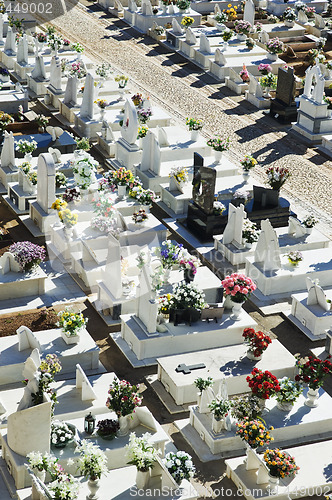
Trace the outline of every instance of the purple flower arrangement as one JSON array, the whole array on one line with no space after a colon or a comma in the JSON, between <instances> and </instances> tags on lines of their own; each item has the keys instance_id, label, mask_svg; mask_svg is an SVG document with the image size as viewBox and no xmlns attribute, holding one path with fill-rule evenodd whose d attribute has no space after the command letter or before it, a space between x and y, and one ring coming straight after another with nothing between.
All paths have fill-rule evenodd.
<instances>
[{"instance_id":1,"label":"purple flower arrangement","mask_svg":"<svg viewBox=\"0 0 332 500\"><path fill-rule=\"evenodd\" d=\"M46 254L45 248L36 244L26 241L22 242L17 242L9 247L9 252L13 254L15 258L19 265L22 272L28 272L34 267L38 265L45 260Z\"/></svg>"},{"instance_id":2,"label":"purple flower arrangement","mask_svg":"<svg viewBox=\"0 0 332 500\"><path fill-rule=\"evenodd\" d=\"M9 76L9 72L7 68L1 67L0 68L0 75L5 76Z\"/></svg>"},{"instance_id":3,"label":"purple flower arrangement","mask_svg":"<svg viewBox=\"0 0 332 500\"><path fill-rule=\"evenodd\" d=\"M258 71L263 75L267 75L268 73L272 72L272 67L268 64L261 63L258 67Z\"/></svg>"},{"instance_id":4,"label":"purple flower arrangement","mask_svg":"<svg viewBox=\"0 0 332 500\"><path fill-rule=\"evenodd\" d=\"M160 258L162 265L164 269L171 269L174 265L179 263L183 246L182 244L173 244L170 240L166 240L162 242L162 246L155 249L155 254Z\"/></svg>"},{"instance_id":5,"label":"purple flower arrangement","mask_svg":"<svg viewBox=\"0 0 332 500\"><path fill-rule=\"evenodd\" d=\"M266 45L268 52L272 54L278 54L283 52L283 42L277 37L269 40Z\"/></svg>"},{"instance_id":6,"label":"purple flower arrangement","mask_svg":"<svg viewBox=\"0 0 332 500\"><path fill-rule=\"evenodd\" d=\"M62 196L63 200L67 202L68 203L75 201L79 201L81 198L79 189L76 187L72 188L67 188Z\"/></svg>"},{"instance_id":7,"label":"purple flower arrangement","mask_svg":"<svg viewBox=\"0 0 332 500\"><path fill-rule=\"evenodd\" d=\"M149 108L147 109L138 109L137 112L138 119L140 123L145 124L150 118L152 114L152 110Z\"/></svg>"}]
</instances>

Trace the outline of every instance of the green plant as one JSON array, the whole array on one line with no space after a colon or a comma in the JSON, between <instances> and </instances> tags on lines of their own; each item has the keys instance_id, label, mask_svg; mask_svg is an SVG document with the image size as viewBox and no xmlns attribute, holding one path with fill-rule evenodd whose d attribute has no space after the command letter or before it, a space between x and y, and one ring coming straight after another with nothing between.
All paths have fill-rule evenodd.
<instances>
[{"instance_id":1,"label":"green plant","mask_svg":"<svg viewBox=\"0 0 332 500\"><path fill-rule=\"evenodd\" d=\"M190 7L190 3L189 0L177 0L176 4L179 9L181 10L185 10L189 8Z\"/></svg>"},{"instance_id":2,"label":"green plant","mask_svg":"<svg viewBox=\"0 0 332 500\"><path fill-rule=\"evenodd\" d=\"M276 400L280 403L289 403L294 404L295 402L302 393L302 389L299 383L293 381L288 377L284 377L279 380L280 391L276 395Z\"/></svg>"},{"instance_id":3,"label":"green plant","mask_svg":"<svg viewBox=\"0 0 332 500\"><path fill-rule=\"evenodd\" d=\"M76 145L79 150L89 151L91 148L89 141L89 138L85 137L81 137L83 138L75 138Z\"/></svg>"},{"instance_id":4,"label":"green plant","mask_svg":"<svg viewBox=\"0 0 332 500\"><path fill-rule=\"evenodd\" d=\"M201 120L192 118L186 118L186 125L188 126L189 130L190 131L203 129L203 124Z\"/></svg>"},{"instance_id":5,"label":"green plant","mask_svg":"<svg viewBox=\"0 0 332 500\"><path fill-rule=\"evenodd\" d=\"M208 379L204 379L200 377L194 381L194 384L196 387L200 392L201 395L203 391L209 387L211 387L213 384L213 378L211 377L206 378Z\"/></svg>"},{"instance_id":6,"label":"green plant","mask_svg":"<svg viewBox=\"0 0 332 500\"><path fill-rule=\"evenodd\" d=\"M208 407L214 415L216 419L227 416L231 406L229 401L228 401L224 399L219 400L217 399L213 399L209 405L208 403Z\"/></svg>"}]
</instances>

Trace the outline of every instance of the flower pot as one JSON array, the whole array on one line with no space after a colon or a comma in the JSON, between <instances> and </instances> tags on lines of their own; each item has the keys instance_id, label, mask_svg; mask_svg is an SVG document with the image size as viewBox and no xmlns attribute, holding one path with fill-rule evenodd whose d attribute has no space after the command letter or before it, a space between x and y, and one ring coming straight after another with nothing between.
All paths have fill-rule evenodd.
<instances>
[{"instance_id":1,"label":"flower pot","mask_svg":"<svg viewBox=\"0 0 332 500\"><path fill-rule=\"evenodd\" d=\"M126 436L129 432L129 421L130 415L125 415L127 416L119 416L118 419L119 424L119 428L118 433L117 431L118 436Z\"/></svg>"},{"instance_id":2,"label":"flower pot","mask_svg":"<svg viewBox=\"0 0 332 500\"><path fill-rule=\"evenodd\" d=\"M306 227L306 234L311 234L313 231L313 227Z\"/></svg>"},{"instance_id":3,"label":"flower pot","mask_svg":"<svg viewBox=\"0 0 332 500\"><path fill-rule=\"evenodd\" d=\"M268 58L272 61L277 61L278 57L278 54L269 53Z\"/></svg>"},{"instance_id":4,"label":"flower pot","mask_svg":"<svg viewBox=\"0 0 332 500\"><path fill-rule=\"evenodd\" d=\"M221 151L214 150L214 154L215 160L216 163L220 163L222 159L223 155L223 152Z\"/></svg>"},{"instance_id":5,"label":"flower pot","mask_svg":"<svg viewBox=\"0 0 332 500\"><path fill-rule=\"evenodd\" d=\"M246 354L248 359L255 361L258 361L262 359L262 353L260 356L256 356L254 355L254 351L251 349L249 347Z\"/></svg>"},{"instance_id":6,"label":"flower pot","mask_svg":"<svg viewBox=\"0 0 332 500\"><path fill-rule=\"evenodd\" d=\"M248 181L250 177L250 172L245 170L243 170L242 175L243 179L245 183L248 183Z\"/></svg>"},{"instance_id":7,"label":"flower pot","mask_svg":"<svg viewBox=\"0 0 332 500\"><path fill-rule=\"evenodd\" d=\"M5 83L6 83L10 81L10 76L8 75L0 75L0 82Z\"/></svg>"},{"instance_id":8,"label":"flower pot","mask_svg":"<svg viewBox=\"0 0 332 500\"><path fill-rule=\"evenodd\" d=\"M229 46L229 43L224 41L222 46L221 51L223 52L227 50Z\"/></svg>"},{"instance_id":9,"label":"flower pot","mask_svg":"<svg viewBox=\"0 0 332 500\"><path fill-rule=\"evenodd\" d=\"M144 210L146 214L149 214L150 212L150 205L140 205L140 209Z\"/></svg>"},{"instance_id":10,"label":"flower pot","mask_svg":"<svg viewBox=\"0 0 332 500\"><path fill-rule=\"evenodd\" d=\"M252 248L253 244L254 243L250 243L246 241L245 243L244 241L244 244L245 248L250 249Z\"/></svg>"},{"instance_id":11,"label":"flower pot","mask_svg":"<svg viewBox=\"0 0 332 500\"><path fill-rule=\"evenodd\" d=\"M33 153L25 153L24 157L24 161L29 162L31 162L33 157L32 154Z\"/></svg>"},{"instance_id":12,"label":"flower pot","mask_svg":"<svg viewBox=\"0 0 332 500\"><path fill-rule=\"evenodd\" d=\"M307 398L305 401L305 405L313 408L318 406L319 390L320 389L313 389L309 388L307 394Z\"/></svg>"},{"instance_id":13,"label":"flower pot","mask_svg":"<svg viewBox=\"0 0 332 500\"><path fill-rule=\"evenodd\" d=\"M87 485L88 485L88 488L90 491L89 495L85 498L88 500L97 500L99 497L97 493L100 487L100 480L98 479L93 479L89 478Z\"/></svg>"},{"instance_id":14,"label":"flower pot","mask_svg":"<svg viewBox=\"0 0 332 500\"><path fill-rule=\"evenodd\" d=\"M212 430L217 434L221 433L222 430L225 429L225 417L213 417L212 420Z\"/></svg>"},{"instance_id":15,"label":"flower pot","mask_svg":"<svg viewBox=\"0 0 332 500\"><path fill-rule=\"evenodd\" d=\"M234 319L232 320L237 321L241 319L242 303L233 302L232 300L232 312L231 319Z\"/></svg>"},{"instance_id":16,"label":"flower pot","mask_svg":"<svg viewBox=\"0 0 332 500\"><path fill-rule=\"evenodd\" d=\"M126 195L127 190L127 186L126 185L122 186L124 185L118 185L117 189L118 193L118 197L123 199Z\"/></svg>"},{"instance_id":17,"label":"flower pot","mask_svg":"<svg viewBox=\"0 0 332 500\"><path fill-rule=\"evenodd\" d=\"M236 36L239 41L245 41L247 39L247 35L242 33L237 33L237 35Z\"/></svg>"},{"instance_id":18,"label":"flower pot","mask_svg":"<svg viewBox=\"0 0 332 500\"><path fill-rule=\"evenodd\" d=\"M197 142L199 137L199 130L192 130L191 133L191 141L193 142Z\"/></svg>"},{"instance_id":19,"label":"flower pot","mask_svg":"<svg viewBox=\"0 0 332 500\"><path fill-rule=\"evenodd\" d=\"M100 121L104 121L106 110L105 108L100 108Z\"/></svg>"},{"instance_id":20,"label":"flower pot","mask_svg":"<svg viewBox=\"0 0 332 500\"><path fill-rule=\"evenodd\" d=\"M223 305L224 309L232 309L234 303L232 302L231 297L230 295L226 295L224 301L223 300Z\"/></svg>"},{"instance_id":21,"label":"flower pot","mask_svg":"<svg viewBox=\"0 0 332 500\"><path fill-rule=\"evenodd\" d=\"M184 281L187 283L192 283L190 282L194 281L195 275L191 269L184 269L183 273L184 277Z\"/></svg>"},{"instance_id":22,"label":"flower pot","mask_svg":"<svg viewBox=\"0 0 332 500\"><path fill-rule=\"evenodd\" d=\"M295 22L293 21L288 20L284 20L284 25L288 27L294 27Z\"/></svg>"},{"instance_id":23,"label":"flower pot","mask_svg":"<svg viewBox=\"0 0 332 500\"><path fill-rule=\"evenodd\" d=\"M282 411L289 412L293 408L293 404L289 402L281 402L277 401L277 408L281 410Z\"/></svg>"},{"instance_id":24,"label":"flower pot","mask_svg":"<svg viewBox=\"0 0 332 500\"><path fill-rule=\"evenodd\" d=\"M41 480L39 481L45 482L46 472L45 470L39 471L41 470L35 469L34 468L34 473L37 478Z\"/></svg>"},{"instance_id":25,"label":"flower pot","mask_svg":"<svg viewBox=\"0 0 332 500\"><path fill-rule=\"evenodd\" d=\"M146 471L137 470L136 479L136 483L137 489L142 490L146 489L148 485L150 477L150 469L149 469Z\"/></svg>"},{"instance_id":26,"label":"flower pot","mask_svg":"<svg viewBox=\"0 0 332 500\"><path fill-rule=\"evenodd\" d=\"M63 228L64 234L66 239L69 240L72 238L73 228L74 227L68 227L64 226Z\"/></svg>"},{"instance_id":27,"label":"flower pot","mask_svg":"<svg viewBox=\"0 0 332 500\"><path fill-rule=\"evenodd\" d=\"M77 344L79 342L80 338L79 334L73 335L68 335L62 328L61 331L61 336L65 342L65 343L69 345L73 344Z\"/></svg>"},{"instance_id":28,"label":"flower pot","mask_svg":"<svg viewBox=\"0 0 332 500\"><path fill-rule=\"evenodd\" d=\"M275 476L272 476L269 472L268 476L269 480L269 495L278 493L277 492L279 483L279 478Z\"/></svg>"}]
</instances>

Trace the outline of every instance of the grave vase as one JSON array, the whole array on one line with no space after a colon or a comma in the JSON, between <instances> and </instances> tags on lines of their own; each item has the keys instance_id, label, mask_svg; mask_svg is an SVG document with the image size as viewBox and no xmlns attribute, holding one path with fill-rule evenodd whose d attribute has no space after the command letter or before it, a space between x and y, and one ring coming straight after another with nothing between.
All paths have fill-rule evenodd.
<instances>
[{"instance_id":1,"label":"grave vase","mask_svg":"<svg viewBox=\"0 0 332 500\"><path fill-rule=\"evenodd\" d=\"M73 227L68 227L64 226L63 228L64 234L66 239L71 239L73 231Z\"/></svg>"},{"instance_id":2,"label":"grave vase","mask_svg":"<svg viewBox=\"0 0 332 500\"><path fill-rule=\"evenodd\" d=\"M246 170L243 170L242 175L244 182L247 184L250 177L250 172Z\"/></svg>"},{"instance_id":3,"label":"grave vase","mask_svg":"<svg viewBox=\"0 0 332 500\"><path fill-rule=\"evenodd\" d=\"M269 480L269 495L277 493L279 482L279 478L275 476L272 476L269 472L268 476Z\"/></svg>"},{"instance_id":4,"label":"grave vase","mask_svg":"<svg viewBox=\"0 0 332 500\"><path fill-rule=\"evenodd\" d=\"M78 332L77 333L73 335L69 335L65 330L61 329L61 336L67 345L76 344L79 342L80 338L80 336Z\"/></svg>"},{"instance_id":5,"label":"grave vase","mask_svg":"<svg viewBox=\"0 0 332 500\"><path fill-rule=\"evenodd\" d=\"M248 359L255 361L258 361L262 359L262 353L260 356L256 356L254 355L254 351L253 349L249 347L246 354Z\"/></svg>"},{"instance_id":6,"label":"grave vase","mask_svg":"<svg viewBox=\"0 0 332 500\"><path fill-rule=\"evenodd\" d=\"M34 473L37 478L44 483L45 482L46 472L44 469L41 471L39 469L35 469L37 470L34 470Z\"/></svg>"},{"instance_id":7,"label":"grave vase","mask_svg":"<svg viewBox=\"0 0 332 500\"><path fill-rule=\"evenodd\" d=\"M118 191L118 197L122 199L126 196L127 187L126 185L122 186L124 185L118 185L117 189Z\"/></svg>"},{"instance_id":8,"label":"grave vase","mask_svg":"<svg viewBox=\"0 0 332 500\"><path fill-rule=\"evenodd\" d=\"M33 161L32 160L32 153L25 153L24 157L24 161L29 162Z\"/></svg>"},{"instance_id":9,"label":"grave vase","mask_svg":"<svg viewBox=\"0 0 332 500\"><path fill-rule=\"evenodd\" d=\"M123 416L119 416L118 419L119 424L119 428L118 433L117 431L118 436L126 436L129 432L129 421L130 415L127 415Z\"/></svg>"},{"instance_id":10,"label":"grave vase","mask_svg":"<svg viewBox=\"0 0 332 500\"><path fill-rule=\"evenodd\" d=\"M225 421L225 417L218 417L214 416L212 419L212 430L217 434L222 433L220 432L226 428Z\"/></svg>"},{"instance_id":11,"label":"grave vase","mask_svg":"<svg viewBox=\"0 0 332 500\"><path fill-rule=\"evenodd\" d=\"M268 58L272 61L277 61L278 57L278 54L269 53Z\"/></svg>"},{"instance_id":12,"label":"grave vase","mask_svg":"<svg viewBox=\"0 0 332 500\"><path fill-rule=\"evenodd\" d=\"M246 241L244 241L244 244L245 248L250 249L252 248L253 244L254 243L250 243Z\"/></svg>"},{"instance_id":13,"label":"grave vase","mask_svg":"<svg viewBox=\"0 0 332 500\"><path fill-rule=\"evenodd\" d=\"M232 302L231 297L230 295L226 295L223 303L224 309L232 309L234 303Z\"/></svg>"},{"instance_id":14,"label":"grave vase","mask_svg":"<svg viewBox=\"0 0 332 500\"><path fill-rule=\"evenodd\" d=\"M197 142L199 137L199 130L192 130L191 133L191 141L193 142Z\"/></svg>"},{"instance_id":15,"label":"grave vase","mask_svg":"<svg viewBox=\"0 0 332 500\"><path fill-rule=\"evenodd\" d=\"M140 205L140 209L144 210L146 214L149 214L150 212L150 205Z\"/></svg>"},{"instance_id":16,"label":"grave vase","mask_svg":"<svg viewBox=\"0 0 332 500\"><path fill-rule=\"evenodd\" d=\"M313 408L318 406L319 390L320 389L313 389L309 388L307 394L307 398L305 401L305 405L309 407Z\"/></svg>"},{"instance_id":17,"label":"grave vase","mask_svg":"<svg viewBox=\"0 0 332 500\"><path fill-rule=\"evenodd\" d=\"M295 21L285 20L284 21L284 25L288 27L293 27L295 23L293 22Z\"/></svg>"},{"instance_id":18,"label":"grave vase","mask_svg":"<svg viewBox=\"0 0 332 500\"><path fill-rule=\"evenodd\" d=\"M88 488L90 491L89 495L85 498L88 500L96 500L100 497L97 494L98 491L100 487L100 483L99 479L93 479L89 478L87 485L88 485Z\"/></svg>"},{"instance_id":19,"label":"grave vase","mask_svg":"<svg viewBox=\"0 0 332 500\"><path fill-rule=\"evenodd\" d=\"M232 320L237 321L241 319L241 315L242 305L244 303L240 303L232 301L232 312L231 319L234 319Z\"/></svg>"},{"instance_id":20,"label":"grave vase","mask_svg":"<svg viewBox=\"0 0 332 500\"><path fill-rule=\"evenodd\" d=\"M100 108L100 121L103 121L105 117L106 109L104 108Z\"/></svg>"},{"instance_id":21,"label":"grave vase","mask_svg":"<svg viewBox=\"0 0 332 500\"><path fill-rule=\"evenodd\" d=\"M223 156L223 152L221 151L214 150L214 152L215 162L219 164L221 161Z\"/></svg>"},{"instance_id":22,"label":"grave vase","mask_svg":"<svg viewBox=\"0 0 332 500\"><path fill-rule=\"evenodd\" d=\"M262 398L259 398L258 403L258 404L262 411L263 410L264 410L266 406L266 399Z\"/></svg>"},{"instance_id":23,"label":"grave vase","mask_svg":"<svg viewBox=\"0 0 332 500\"><path fill-rule=\"evenodd\" d=\"M238 40L241 41L245 41L247 37L247 35L243 33L237 33L237 35L236 35Z\"/></svg>"},{"instance_id":24,"label":"grave vase","mask_svg":"<svg viewBox=\"0 0 332 500\"><path fill-rule=\"evenodd\" d=\"M175 182L178 190L179 191L182 193L184 193L185 182L180 181L179 183L175 178Z\"/></svg>"},{"instance_id":25,"label":"grave vase","mask_svg":"<svg viewBox=\"0 0 332 500\"><path fill-rule=\"evenodd\" d=\"M290 402L281 402L277 401L277 408L281 410L282 411L289 412L293 408L293 404Z\"/></svg>"},{"instance_id":26,"label":"grave vase","mask_svg":"<svg viewBox=\"0 0 332 500\"><path fill-rule=\"evenodd\" d=\"M149 482L150 476L150 469L146 470L141 470L137 469L136 480L136 485L138 490L143 490L147 488Z\"/></svg>"},{"instance_id":27,"label":"grave vase","mask_svg":"<svg viewBox=\"0 0 332 500\"><path fill-rule=\"evenodd\" d=\"M306 227L306 234L312 234L313 230L313 227Z\"/></svg>"},{"instance_id":28,"label":"grave vase","mask_svg":"<svg viewBox=\"0 0 332 500\"><path fill-rule=\"evenodd\" d=\"M225 41L224 40L221 50L222 52L226 51L228 49L229 43Z\"/></svg>"}]
</instances>

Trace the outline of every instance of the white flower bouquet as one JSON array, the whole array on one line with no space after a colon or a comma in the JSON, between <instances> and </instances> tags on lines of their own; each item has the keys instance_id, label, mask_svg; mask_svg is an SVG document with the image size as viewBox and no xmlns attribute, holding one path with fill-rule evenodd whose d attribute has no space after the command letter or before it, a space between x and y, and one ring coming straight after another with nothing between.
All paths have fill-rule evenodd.
<instances>
[{"instance_id":1,"label":"white flower bouquet","mask_svg":"<svg viewBox=\"0 0 332 500\"><path fill-rule=\"evenodd\" d=\"M75 453L80 453L80 456L77 461L79 472L92 480L100 479L101 475L108 472L107 462L108 460L105 454L98 446L87 440L82 440L81 444L75 448Z\"/></svg>"},{"instance_id":2,"label":"white flower bouquet","mask_svg":"<svg viewBox=\"0 0 332 500\"><path fill-rule=\"evenodd\" d=\"M136 466L138 470L142 471L146 471L152 467L157 455L157 450L149 443L149 439L152 435L148 433L143 434L143 436L139 437L133 432L129 435L129 444L125 446L126 451L126 455L128 459L129 459L127 463Z\"/></svg>"},{"instance_id":3,"label":"white flower bouquet","mask_svg":"<svg viewBox=\"0 0 332 500\"><path fill-rule=\"evenodd\" d=\"M41 472L42 470L46 471L50 468L57 462L57 458L55 456L48 453L44 453L32 451L32 452L28 453L27 456L28 462L29 464L32 469L36 469Z\"/></svg>"},{"instance_id":4,"label":"white flower bouquet","mask_svg":"<svg viewBox=\"0 0 332 500\"><path fill-rule=\"evenodd\" d=\"M70 441L74 438L74 432L65 422L58 420L53 420L51 427L51 444L56 447L58 446L63 447Z\"/></svg>"},{"instance_id":5,"label":"white flower bouquet","mask_svg":"<svg viewBox=\"0 0 332 500\"><path fill-rule=\"evenodd\" d=\"M195 466L193 465L192 458L189 454L183 451L179 451L175 453L171 452L166 455L164 461L165 464L170 473L176 481L179 485L183 479L189 479L193 477L195 472Z\"/></svg>"}]
</instances>

